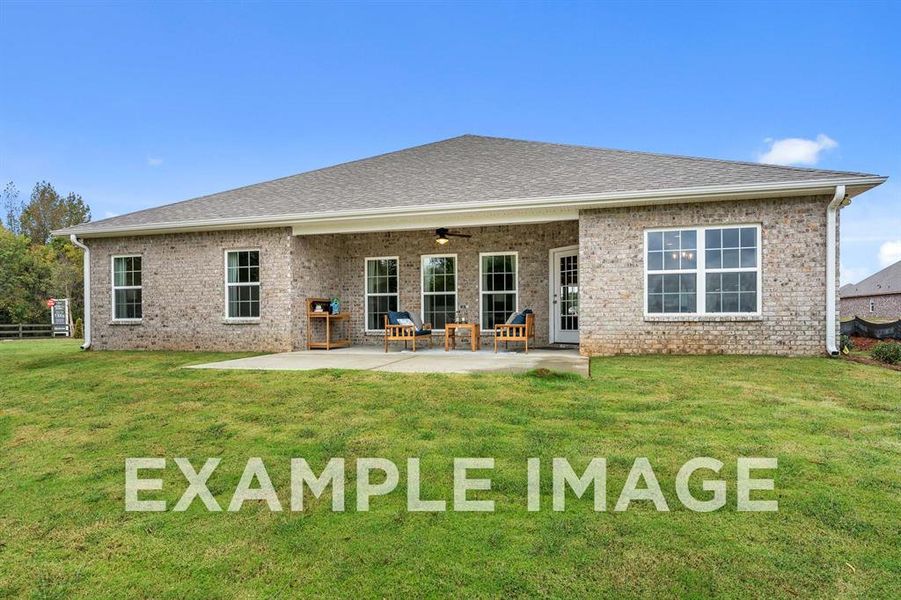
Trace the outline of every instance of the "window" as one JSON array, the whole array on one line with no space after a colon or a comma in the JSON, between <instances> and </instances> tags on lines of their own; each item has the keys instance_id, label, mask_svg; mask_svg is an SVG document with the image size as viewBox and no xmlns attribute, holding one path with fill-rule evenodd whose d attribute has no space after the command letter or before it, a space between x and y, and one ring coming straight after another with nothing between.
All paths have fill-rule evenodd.
<instances>
[{"instance_id":1,"label":"window","mask_svg":"<svg viewBox=\"0 0 901 600\"><path fill-rule=\"evenodd\" d=\"M255 319L260 317L260 253L256 250L226 251L226 317L234 319Z\"/></svg>"},{"instance_id":2,"label":"window","mask_svg":"<svg viewBox=\"0 0 901 600\"><path fill-rule=\"evenodd\" d=\"M647 236L647 313L697 313L697 230L678 230L649 232Z\"/></svg>"},{"instance_id":3,"label":"window","mask_svg":"<svg viewBox=\"0 0 901 600\"><path fill-rule=\"evenodd\" d=\"M736 226L732 227L705 227L646 232L646 314L754 314L760 312L759 282L760 278L759 226ZM703 251L699 251L698 244L702 239Z\"/></svg>"},{"instance_id":4,"label":"window","mask_svg":"<svg viewBox=\"0 0 901 600\"><path fill-rule=\"evenodd\" d=\"M434 330L443 330L446 323L455 321L457 298L456 273L456 255L427 255L422 257L422 291L423 321L431 324Z\"/></svg>"},{"instance_id":5,"label":"window","mask_svg":"<svg viewBox=\"0 0 901 600\"><path fill-rule=\"evenodd\" d=\"M875 311L875 301L871 299L869 302L869 311L870 313L874 313Z\"/></svg>"},{"instance_id":6,"label":"window","mask_svg":"<svg viewBox=\"0 0 901 600\"><path fill-rule=\"evenodd\" d=\"M384 330L384 319L388 311L398 311L398 257L393 257L365 258L365 294L366 326L367 330Z\"/></svg>"},{"instance_id":7,"label":"window","mask_svg":"<svg viewBox=\"0 0 901 600\"><path fill-rule=\"evenodd\" d=\"M480 259L481 303L481 326L484 331L493 331L496 324L503 324L516 310L518 302L518 292L517 269L518 256L515 252L505 253L481 254Z\"/></svg>"},{"instance_id":8,"label":"window","mask_svg":"<svg viewBox=\"0 0 901 600\"><path fill-rule=\"evenodd\" d=\"M757 266L758 260L757 227L736 227L732 228L705 229L706 313L757 313L757 297L758 279Z\"/></svg>"},{"instance_id":9,"label":"window","mask_svg":"<svg viewBox=\"0 0 901 600\"><path fill-rule=\"evenodd\" d=\"M112 276L113 312L113 320L142 320L142 256L113 256L112 261Z\"/></svg>"}]
</instances>

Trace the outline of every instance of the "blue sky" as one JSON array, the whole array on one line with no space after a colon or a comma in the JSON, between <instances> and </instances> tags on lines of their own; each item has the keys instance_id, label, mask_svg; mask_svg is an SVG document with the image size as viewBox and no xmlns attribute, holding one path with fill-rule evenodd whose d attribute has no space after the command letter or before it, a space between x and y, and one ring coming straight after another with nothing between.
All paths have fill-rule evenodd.
<instances>
[{"instance_id":1,"label":"blue sky","mask_svg":"<svg viewBox=\"0 0 901 600\"><path fill-rule=\"evenodd\" d=\"M843 280L857 281L901 252L901 56L901 3L634 4L540 3L449 4L23 3L1 0L0 13L0 182L14 181L24 196L37 180L46 179L63 192L77 191L89 202L97 219L465 133L756 161L768 152L778 160L813 160L818 167L879 173L893 178L841 212Z\"/></svg>"}]
</instances>

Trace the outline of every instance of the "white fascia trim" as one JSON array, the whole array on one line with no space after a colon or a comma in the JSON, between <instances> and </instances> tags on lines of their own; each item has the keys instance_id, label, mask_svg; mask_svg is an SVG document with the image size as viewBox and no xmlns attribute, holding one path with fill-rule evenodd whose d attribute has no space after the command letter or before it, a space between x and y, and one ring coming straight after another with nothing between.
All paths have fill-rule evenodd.
<instances>
[{"instance_id":1,"label":"white fascia trim","mask_svg":"<svg viewBox=\"0 0 901 600\"><path fill-rule=\"evenodd\" d=\"M381 216L397 218L436 216L450 217L454 215L523 209L578 210L596 208L775 197L782 195L811 195L832 193L837 185L873 187L885 181L887 177L851 177L842 179L756 184L739 184L605 193L463 202L438 205L345 210L311 215L307 213L266 216L192 220L188 222L166 222L119 227L100 231L79 231L77 227L56 231L54 235L78 234L84 237L114 237L124 235L143 235L212 230L296 226L315 224L320 225L337 220L366 220Z\"/></svg>"}]
</instances>

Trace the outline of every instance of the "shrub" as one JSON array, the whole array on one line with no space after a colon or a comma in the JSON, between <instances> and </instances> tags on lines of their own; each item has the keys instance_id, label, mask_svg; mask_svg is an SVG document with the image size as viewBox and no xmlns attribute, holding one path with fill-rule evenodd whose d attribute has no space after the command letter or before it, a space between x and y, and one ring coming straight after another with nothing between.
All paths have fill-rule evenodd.
<instances>
[{"instance_id":1,"label":"shrub","mask_svg":"<svg viewBox=\"0 0 901 600\"><path fill-rule=\"evenodd\" d=\"M77 318L74 324L73 338L83 338L84 333L83 330L83 322L81 318Z\"/></svg>"},{"instance_id":2,"label":"shrub","mask_svg":"<svg viewBox=\"0 0 901 600\"><path fill-rule=\"evenodd\" d=\"M850 336L846 335L841 335L840 340L840 347L843 352L855 349L853 341Z\"/></svg>"},{"instance_id":3,"label":"shrub","mask_svg":"<svg viewBox=\"0 0 901 600\"><path fill-rule=\"evenodd\" d=\"M901 343L889 342L883 342L878 344L872 349L871 354L872 357L877 360L889 364L897 364L901 363Z\"/></svg>"}]
</instances>

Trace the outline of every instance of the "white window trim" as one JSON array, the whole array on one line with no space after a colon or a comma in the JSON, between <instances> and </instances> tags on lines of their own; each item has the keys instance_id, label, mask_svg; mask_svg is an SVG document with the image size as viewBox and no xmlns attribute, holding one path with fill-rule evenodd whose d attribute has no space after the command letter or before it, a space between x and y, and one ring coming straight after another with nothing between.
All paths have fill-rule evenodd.
<instances>
[{"instance_id":1,"label":"white window trim","mask_svg":"<svg viewBox=\"0 0 901 600\"><path fill-rule=\"evenodd\" d=\"M448 295L450 292L431 292L427 293L425 290L425 264L428 259L435 258L454 258L454 272L455 288L453 293L454 297L454 313L458 310L459 304L458 299L459 289L459 280L458 276L459 270L459 262L457 253L444 253L442 254L435 254L421 255L420 266L420 283L421 293L420 316L424 322L426 321L425 310L425 299L426 295ZM433 332L443 332L445 329L432 329Z\"/></svg>"},{"instance_id":2,"label":"white window trim","mask_svg":"<svg viewBox=\"0 0 901 600\"><path fill-rule=\"evenodd\" d=\"M263 303L262 286L262 272L263 254L260 248L256 247L248 248L232 248L224 249L223 254L223 263L224 269L223 273L224 291L224 320L231 322L257 322L261 320ZM251 283L236 284L228 282L228 254L239 252L259 252L259 257L260 281L255 284ZM244 286L248 287L251 285L257 285L260 290L260 316L256 317L230 317L228 313L229 307L229 303L228 292L230 287L235 287Z\"/></svg>"},{"instance_id":3,"label":"white window trim","mask_svg":"<svg viewBox=\"0 0 901 600\"><path fill-rule=\"evenodd\" d=\"M483 257L488 256L514 256L515 274L514 275L515 285L514 293L515 295L515 311L519 312L519 268L518 251L504 251L500 252L479 252L479 306L478 319L481 327L484 327L483 318L483 293L510 293L508 292L485 292L483 289ZM482 329L482 334L495 335L494 329L488 330Z\"/></svg>"},{"instance_id":4,"label":"white window trim","mask_svg":"<svg viewBox=\"0 0 901 600\"><path fill-rule=\"evenodd\" d=\"M111 294L111 321L118 323L141 323L143 320L143 283L144 279L143 272L144 263L142 254L119 254L110 256ZM142 285L138 286L119 286L115 285L115 261L119 258L142 258L141 273L141 279ZM141 301L141 318L116 318L116 303L115 294L116 290L126 290L129 289L138 289L142 290Z\"/></svg>"},{"instance_id":5,"label":"white window trim","mask_svg":"<svg viewBox=\"0 0 901 600\"><path fill-rule=\"evenodd\" d=\"M366 257L364 260L364 279L363 283L364 305L364 331L367 333L383 333L385 328L369 329L368 324L368 298L371 296L398 296L397 309L400 310L400 266L399 256L381 256L377 257ZM368 263L372 260L392 260L396 261L397 283L397 292L393 293L374 293L370 294L368 291Z\"/></svg>"},{"instance_id":6,"label":"white window trim","mask_svg":"<svg viewBox=\"0 0 901 600\"><path fill-rule=\"evenodd\" d=\"M644 229L643 257L644 271L642 288L643 292L644 318L648 319L677 320L684 318L702 318L714 320L720 318L759 318L762 314L763 282L762 274L763 250L762 229L760 223L731 223L702 226L679 226ZM757 303L755 312L706 312L706 274L708 273L735 272L755 272L757 276ZM706 230L737 228L747 228L752 227L756 229L757 249L756 267L716 268L706 269ZM696 274L696 311L691 313L648 313L648 274ZM696 231L697 269L660 270L648 271L648 241L650 233L690 230Z\"/></svg>"}]
</instances>

